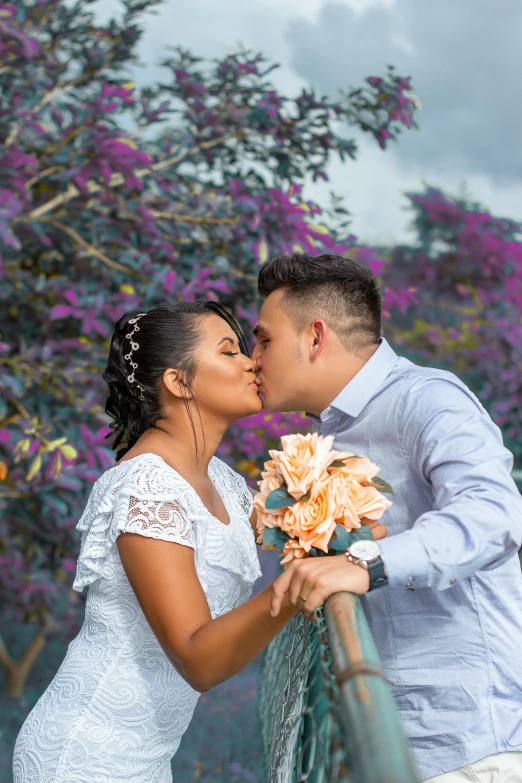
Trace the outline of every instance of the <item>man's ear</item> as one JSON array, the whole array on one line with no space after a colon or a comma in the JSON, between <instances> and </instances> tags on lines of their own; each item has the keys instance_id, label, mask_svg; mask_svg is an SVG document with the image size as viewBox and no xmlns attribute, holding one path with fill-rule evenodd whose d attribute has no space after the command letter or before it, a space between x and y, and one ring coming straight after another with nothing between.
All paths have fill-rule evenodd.
<instances>
[{"instance_id":1,"label":"man's ear","mask_svg":"<svg viewBox=\"0 0 522 783\"><path fill-rule=\"evenodd\" d=\"M183 378L181 373L176 368L169 368L164 371L162 378L163 383L166 389L174 396L181 399L192 399L193 396Z\"/></svg>"},{"instance_id":2,"label":"man's ear","mask_svg":"<svg viewBox=\"0 0 522 783\"><path fill-rule=\"evenodd\" d=\"M324 320L320 319L315 319L310 326L310 357L311 361L317 360L326 347L329 329Z\"/></svg>"}]
</instances>

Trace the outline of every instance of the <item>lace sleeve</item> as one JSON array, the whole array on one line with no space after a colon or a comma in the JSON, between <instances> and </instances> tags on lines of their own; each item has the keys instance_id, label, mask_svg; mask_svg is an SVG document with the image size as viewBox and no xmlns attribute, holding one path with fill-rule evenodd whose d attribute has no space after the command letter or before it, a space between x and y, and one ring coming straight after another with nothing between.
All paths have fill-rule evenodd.
<instances>
[{"instance_id":1,"label":"lace sleeve","mask_svg":"<svg viewBox=\"0 0 522 783\"><path fill-rule=\"evenodd\" d=\"M179 500L174 499L162 500L149 500L136 497L131 495L129 499L128 509L125 522L120 532L130 532L149 537L160 539L185 545L194 548L195 542L192 524L185 509L181 505Z\"/></svg>"},{"instance_id":2,"label":"lace sleeve","mask_svg":"<svg viewBox=\"0 0 522 783\"><path fill-rule=\"evenodd\" d=\"M191 504L191 488L171 469L166 466L160 458L153 455L144 455L103 474L96 483L77 527L82 532L82 537L73 589L80 591L101 577L109 553L120 533L131 532L195 548L195 538L192 523L197 517Z\"/></svg>"}]
</instances>

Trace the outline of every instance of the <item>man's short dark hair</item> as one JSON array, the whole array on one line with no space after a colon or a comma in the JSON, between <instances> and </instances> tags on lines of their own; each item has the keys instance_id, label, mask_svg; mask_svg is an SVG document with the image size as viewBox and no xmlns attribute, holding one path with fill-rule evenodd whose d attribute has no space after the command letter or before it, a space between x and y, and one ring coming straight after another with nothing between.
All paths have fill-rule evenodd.
<instances>
[{"instance_id":1,"label":"man's short dark hair","mask_svg":"<svg viewBox=\"0 0 522 783\"><path fill-rule=\"evenodd\" d=\"M376 281L370 270L354 261L335 254L325 254L315 257L305 253L296 253L268 260L261 268L258 281L258 293L265 298L278 289L284 289L282 303L299 332L316 318L322 318L337 335L347 349L356 350L379 341L381 334L382 297Z\"/></svg>"}]
</instances>

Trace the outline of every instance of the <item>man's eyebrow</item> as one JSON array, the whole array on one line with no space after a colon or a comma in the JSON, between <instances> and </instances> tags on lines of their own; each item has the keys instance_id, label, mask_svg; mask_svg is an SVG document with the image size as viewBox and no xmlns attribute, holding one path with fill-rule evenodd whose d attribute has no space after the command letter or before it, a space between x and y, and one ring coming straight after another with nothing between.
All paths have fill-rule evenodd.
<instances>
[{"instance_id":1,"label":"man's eyebrow","mask_svg":"<svg viewBox=\"0 0 522 783\"><path fill-rule=\"evenodd\" d=\"M254 335L256 336L260 333L266 334L268 336L270 333L268 329L261 323L257 323L253 330Z\"/></svg>"}]
</instances>

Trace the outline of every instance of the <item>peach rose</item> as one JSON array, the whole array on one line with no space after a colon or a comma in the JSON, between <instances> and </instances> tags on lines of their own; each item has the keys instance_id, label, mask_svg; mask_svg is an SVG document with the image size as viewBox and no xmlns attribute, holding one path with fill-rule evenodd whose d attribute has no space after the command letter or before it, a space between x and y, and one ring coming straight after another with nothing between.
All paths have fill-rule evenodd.
<instances>
[{"instance_id":1,"label":"peach rose","mask_svg":"<svg viewBox=\"0 0 522 783\"><path fill-rule=\"evenodd\" d=\"M262 479L258 482L259 488L259 492L254 496L253 505L257 512L257 523L258 537L257 542L262 543L263 533L264 527L275 528L277 527L291 534L291 526L293 523L293 518L289 514L287 508L270 510L265 508L266 499L272 491L281 487L282 481L280 474L278 474L273 461L268 461L265 465L265 469L262 474Z\"/></svg>"},{"instance_id":2,"label":"peach rose","mask_svg":"<svg viewBox=\"0 0 522 783\"><path fill-rule=\"evenodd\" d=\"M279 528L290 535L293 535L294 518L289 509L277 509L278 513L262 511L257 511L257 519L256 526L258 534L257 543L263 544L263 532L265 528Z\"/></svg>"},{"instance_id":3,"label":"peach rose","mask_svg":"<svg viewBox=\"0 0 522 783\"><path fill-rule=\"evenodd\" d=\"M323 437L315 433L305 435L299 434L289 435L281 437L283 451L269 451L277 471L282 475L289 493L298 500L309 491L314 483L324 477L326 467L331 463L331 450L334 440L333 436Z\"/></svg>"},{"instance_id":4,"label":"peach rose","mask_svg":"<svg viewBox=\"0 0 522 783\"><path fill-rule=\"evenodd\" d=\"M294 559L300 559L308 556L308 554L298 541L294 539L290 539L284 546L282 552L283 558L280 563L283 565L290 563Z\"/></svg>"},{"instance_id":5,"label":"peach rose","mask_svg":"<svg viewBox=\"0 0 522 783\"><path fill-rule=\"evenodd\" d=\"M298 538L300 546L308 553L313 546L328 553L328 545L335 529L336 496L330 481L314 484L310 499L306 501L297 503L288 510L295 520L292 529L293 536Z\"/></svg>"},{"instance_id":6,"label":"peach rose","mask_svg":"<svg viewBox=\"0 0 522 783\"><path fill-rule=\"evenodd\" d=\"M343 483L348 494L351 504L359 519L366 517L372 520L380 519L385 510L391 506L392 504L379 490L372 486L364 486L359 483L353 475L345 474L341 471L340 473L332 477L332 482Z\"/></svg>"},{"instance_id":7,"label":"peach rose","mask_svg":"<svg viewBox=\"0 0 522 783\"><path fill-rule=\"evenodd\" d=\"M340 473L337 473L330 478L330 484L335 500L335 504L334 519L336 523L340 523L349 531L361 527L360 517L352 501L353 489L350 481Z\"/></svg>"},{"instance_id":8,"label":"peach rose","mask_svg":"<svg viewBox=\"0 0 522 783\"><path fill-rule=\"evenodd\" d=\"M383 514L393 503L374 487L368 486L362 486L356 484L352 493L352 502L358 514L359 518L365 517L372 520L379 520Z\"/></svg>"},{"instance_id":9,"label":"peach rose","mask_svg":"<svg viewBox=\"0 0 522 783\"><path fill-rule=\"evenodd\" d=\"M270 461L265 464L265 468L262 474L262 479L258 482L259 492L255 495L253 503L258 513L275 513L276 516L282 512L279 508L271 512L265 509L265 503L268 496L272 491L281 487L282 483L281 476L277 473L274 462Z\"/></svg>"},{"instance_id":10,"label":"peach rose","mask_svg":"<svg viewBox=\"0 0 522 783\"><path fill-rule=\"evenodd\" d=\"M342 460L347 459L346 465L341 468L330 468L330 472L334 475L340 474L353 476L361 485L370 484L380 469L377 465L373 463L366 457L357 457L349 459L346 458L354 456L346 452L337 454L332 461L340 459Z\"/></svg>"}]
</instances>

